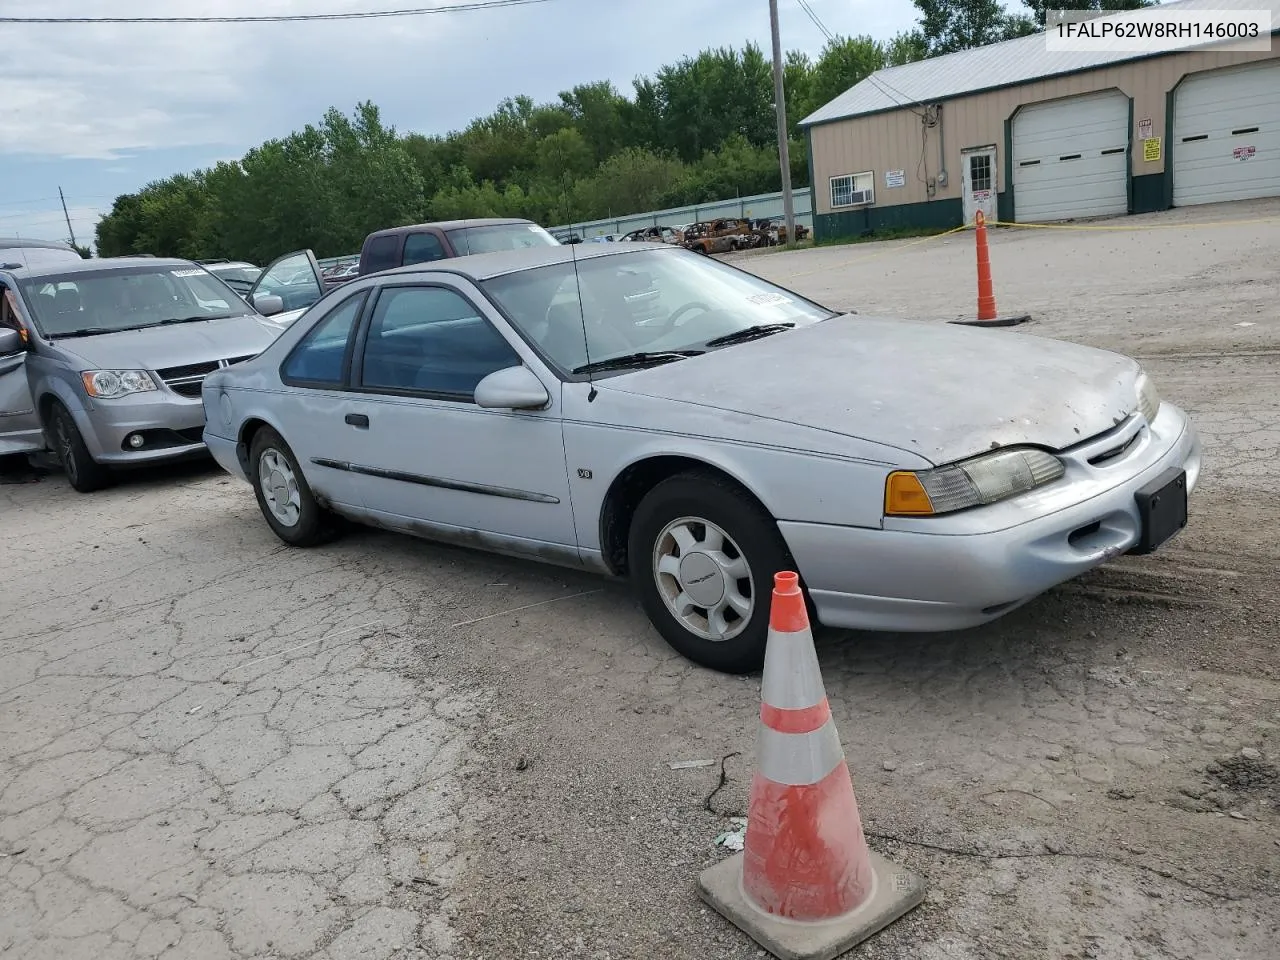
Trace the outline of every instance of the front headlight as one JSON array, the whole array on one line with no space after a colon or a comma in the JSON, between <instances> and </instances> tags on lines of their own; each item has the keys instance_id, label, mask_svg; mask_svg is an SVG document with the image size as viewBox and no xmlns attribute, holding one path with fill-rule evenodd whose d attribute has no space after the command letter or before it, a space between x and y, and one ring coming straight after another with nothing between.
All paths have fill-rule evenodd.
<instances>
[{"instance_id":1,"label":"front headlight","mask_svg":"<svg viewBox=\"0 0 1280 960\"><path fill-rule=\"evenodd\" d=\"M947 513L996 502L1057 480L1065 474L1065 465L1056 456L1037 449L1008 449L984 455L959 463L921 471L894 471L887 477L885 492L885 515L890 516L926 516Z\"/></svg>"},{"instance_id":2,"label":"front headlight","mask_svg":"<svg viewBox=\"0 0 1280 960\"><path fill-rule=\"evenodd\" d=\"M1136 383L1138 410L1142 413L1148 424L1154 422L1161 406L1161 399L1155 387L1146 373L1142 372L1139 376Z\"/></svg>"},{"instance_id":3,"label":"front headlight","mask_svg":"<svg viewBox=\"0 0 1280 960\"><path fill-rule=\"evenodd\" d=\"M82 372L82 381L89 396L98 399L113 399L132 394L157 390L157 385L148 372L140 370L100 370Z\"/></svg>"}]
</instances>

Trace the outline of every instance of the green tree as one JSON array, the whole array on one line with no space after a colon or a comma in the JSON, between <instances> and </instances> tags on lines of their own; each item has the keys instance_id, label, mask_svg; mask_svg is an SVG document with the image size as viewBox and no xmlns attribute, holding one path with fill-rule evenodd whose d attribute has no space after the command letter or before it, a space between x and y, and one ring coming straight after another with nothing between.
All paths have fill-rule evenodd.
<instances>
[{"instance_id":1,"label":"green tree","mask_svg":"<svg viewBox=\"0 0 1280 960\"><path fill-rule=\"evenodd\" d=\"M928 55L928 44L923 34L918 30L901 33L892 38L885 47L885 66L898 66L925 59Z\"/></svg>"},{"instance_id":2,"label":"green tree","mask_svg":"<svg viewBox=\"0 0 1280 960\"><path fill-rule=\"evenodd\" d=\"M1035 32L1036 27L1028 17L1006 13L999 0L911 0L920 14L919 28L927 53L931 57L988 44Z\"/></svg>"},{"instance_id":3,"label":"green tree","mask_svg":"<svg viewBox=\"0 0 1280 960\"><path fill-rule=\"evenodd\" d=\"M349 114L331 108L315 123L250 149L238 160L157 181L117 200L95 229L101 256L145 252L193 257L224 256L264 263L296 248L311 247L320 257L353 252L373 229L427 219L499 215L527 217L548 225L638 212L668 203L701 202L776 190L780 187L771 62L757 45L703 50L634 80L628 97L606 82L578 84L547 103L513 95L457 131L402 134L384 123L375 104L362 102ZM788 51L785 66L792 180L798 187L807 181L806 143L794 123L881 66L918 60L932 49L923 29L880 45L866 37L836 38L813 59L803 51Z\"/></svg>"},{"instance_id":4,"label":"green tree","mask_svg":"<svg viewBox=\"0 0 1280 960\"><path fill-rule=\"evenodd\" d=\"M1079 0L1064 8L1047 3L1046 0L1022 0L1023 4L1028 10L1037 30L1044 29L1047 11L1053 9L1090 10L1105 12L1132 10L1156 5L1160 0Z\"/></svg>"},{"instance_id":5,"label":"green tree","mask_svg":"<svg viewBox=\"0 0 1280 960\"><path fill-rule=\"evenodd\" d=\"M673 155L630 146L605 161L592 177L578 182L575 188L575 198L583 210L589 211L592 217L617 216L654 209L658 206L672 184L678 181L684 173L684 165Z\"/></svg>"},{"instance_id":6,"label":"green tree","mask_svg":"<svg viewBox=\"0 0 1280 960\"><path fill-rule=\"evenodd\" d=\"M818 109L886 65L885 48L868 36L853 37L838 37L829 41L823 49L814 68L811 80L812 109Z\"/></svg>"}]
</instances>

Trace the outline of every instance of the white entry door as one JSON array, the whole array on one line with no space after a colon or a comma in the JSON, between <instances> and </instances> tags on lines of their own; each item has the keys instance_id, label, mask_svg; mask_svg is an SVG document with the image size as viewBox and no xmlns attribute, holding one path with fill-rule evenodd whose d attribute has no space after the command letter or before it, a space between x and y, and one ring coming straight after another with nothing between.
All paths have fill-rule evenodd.
<instances>
[{"instance_id":1,"label":"white entry door","mask_svg":"<svg viewBox=\"0 0 1280 960\"><path fill-rule=\"evenodd\" d=\"M977 212L981 211L988 222L997 220L996 146L992 145L962 150L962 184L963 212L966 224L972 224L975 220Z\"/></svg>"}]
</instances>

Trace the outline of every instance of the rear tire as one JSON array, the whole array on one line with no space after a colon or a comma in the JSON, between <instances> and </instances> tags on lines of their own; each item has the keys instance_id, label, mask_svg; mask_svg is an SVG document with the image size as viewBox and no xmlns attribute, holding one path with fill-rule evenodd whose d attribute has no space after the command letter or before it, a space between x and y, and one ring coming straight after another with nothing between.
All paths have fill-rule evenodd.
<instances>
[{"instance_id":1,"label":"rear tire","mask_svg":"<svg viewBox=\"0 0 1280 960\"><path fill-rule=\"evenodd\" d=\"M254 434L250 448L249 477L263 516L277 537L289 545L300 547L316 546L331 541L341 530L336 518L319 504L306 481L294 454L279 434L271 427L263 427Z\"/></svg>"},{"instance_id":2,"label":"rear tire","mask_svg":"<svg viewBox=\"0 0 1280 960\"><path fill-rule=\"evenodd\" d=\"M72 415L62 403L55 401L52 406L49 426L55 452L72 488L82 493L94 492L110 485L114 478L109 468L95 461L90 454Z\"/></svg>"},{"instance_id":3,"label":"rear tire","mask_svg":"<svg viewBox=\"0 0 1280 960\"><path fill-rule=\"evenodd\" d=\"M628 546L630 574L646 614L669 645L693 662L717 671L734 674L750 673L762 667L767 638L774 573L794 568L794 563L773 518L735 484L713 474L692 472L666 479L651 489L638 506L630 528Z\"/></svg>"}]
</instances>

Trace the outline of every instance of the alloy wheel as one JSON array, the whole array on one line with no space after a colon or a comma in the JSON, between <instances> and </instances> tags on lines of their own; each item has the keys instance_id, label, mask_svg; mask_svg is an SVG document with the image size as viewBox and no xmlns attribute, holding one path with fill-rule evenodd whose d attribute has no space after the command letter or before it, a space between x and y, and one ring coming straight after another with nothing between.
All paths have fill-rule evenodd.
<instances>
[{"instance_id":1,"label":"alloy wheel","mask_svg":"<svg viewBox=\"0 0 1280 960\"><path fill-rule=\"evenodd\" d=\"M744 630L751 618L755 602L754 584L750 567L738 544L718 525L698 517L682 517L667 524L656 539L653 554L653 572L659 593L671 614L688 630L700 638L716 642L731 640Z\"/></svg>"},{"instance_id":2,"label":"alloy wheel","mask_svg":"<svg viewBox=\"0 0 1280 960\"><path fill-rule=\"evenodd\" d=\"M301 514L301 500L297 478L287 459L273 447L268 447L260 454L258 471L259 483L265 501L273 516L284 526L291 527L297 524Z\"/></svg>"}]
</instances>

